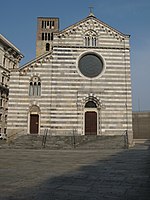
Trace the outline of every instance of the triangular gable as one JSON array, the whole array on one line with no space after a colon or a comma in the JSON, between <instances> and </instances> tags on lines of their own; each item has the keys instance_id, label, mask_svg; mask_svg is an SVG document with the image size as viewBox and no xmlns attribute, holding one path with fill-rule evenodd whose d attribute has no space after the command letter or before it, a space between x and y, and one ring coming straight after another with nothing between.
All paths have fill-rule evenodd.
<instances>
[{"instance_id":1,"label":"triangular gable","mask_svg":"<svg viewBox=\"0 0 150 200\"><path fill-rule=\"evenodd\" d=\"M112 27L100 20L94 16L93 15L89 15L89 16L78 22L58 32L57 35L58 37L62 37L66 34L68 35L76 31L74 30L79 27L80 28L82 28L82 25L85 24L86 24L86 27L88 22L89 22L89 27L86 28L88 29L92 29L93 27L94 30L94 23L92 28L92 25L90 25L94 22L97 27L98 25L100 29L104 30L110 34L111 35L115 35L113 36L125 38L127 37L128 38L131 36L128 34L124 34L116 29ZM90 23L91 20L91 24Z\"/></svg>"}]
</instances>

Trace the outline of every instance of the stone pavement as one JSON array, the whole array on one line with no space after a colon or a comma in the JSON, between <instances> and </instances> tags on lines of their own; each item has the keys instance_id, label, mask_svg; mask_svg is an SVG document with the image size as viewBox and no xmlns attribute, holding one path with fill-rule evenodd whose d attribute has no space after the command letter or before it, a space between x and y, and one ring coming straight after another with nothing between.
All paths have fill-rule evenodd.
<instances>
[{"instance_id":1,"label":"stone pavement","mask_svg":"<svg viewBox=\"0 0 150 200\"><path fill-rule=\"evenodd\" d=\"M109 200L150 200L150 151L149 146L141 145L128 150L119 149L99 150L38 150L4 149L0 149L0 200Z\"/></svg>"}]
</instances>

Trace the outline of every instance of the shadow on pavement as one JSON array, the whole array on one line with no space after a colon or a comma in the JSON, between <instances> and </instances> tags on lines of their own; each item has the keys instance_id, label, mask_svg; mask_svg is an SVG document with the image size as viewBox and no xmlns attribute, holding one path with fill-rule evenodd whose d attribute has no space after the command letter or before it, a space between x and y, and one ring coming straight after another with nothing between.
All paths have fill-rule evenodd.
<instances>
[{"instance_id":1,"label":"shadow on pavement","mask_svg":"<svg viewBox=\"0 0 150 200\"><path fill-rule=\"evenodd\" d=\"M14 189L17 191L11 190L12 184L7 185L9 193L5 193L1 192L1 200L101 200L105 199L116 200L150 200L150 148L140 148L135 148L127 150L123 150L114 154L109 154L109 156L103 158L97 159L92 163L88 164L80 161L76 156L75 161L77 166L78 166L76 170L69 170L62 175L55 175L55 177L50 175L47 176L44 181L37 181L34 187L25 187L21 186ZM104 151L100 151L97 153L102 154ZM70 163L68 159L68 166ZM82 151L78 152L82 154ZM49 175L51 170L49 169Z\"/></svg>"}]
</instances>

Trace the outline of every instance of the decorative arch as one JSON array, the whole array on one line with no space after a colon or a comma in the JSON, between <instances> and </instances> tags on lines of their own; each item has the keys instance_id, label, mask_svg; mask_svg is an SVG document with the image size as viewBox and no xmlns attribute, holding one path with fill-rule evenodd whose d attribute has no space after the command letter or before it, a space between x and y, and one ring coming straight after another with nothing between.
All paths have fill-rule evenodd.
<instances>
[{"instance_id":1,"label":"decorative arch","mask_svg":"<svg viewBox=\"0 0 150 200\"><path fill-rule=\"evenodd\" d=\"M92 93L89 94L84 98L83 99L82 103L83 101L83 107L87 107L85 106L89 104L89 102L93 102L94 105L95 103L95 108L99 109L101 106L101 101L97 96Z\"/></svg>"},{"instance_id":2,"label":"decorative arch","mask_svg":"<svg viewBox=\"0 0 150 200\"><path fill-rule=\"evenodd\" d=\"M28 118L28 133L33 134L39 134L40 130L40 111L41 113L39 106L35 105L33 105L29 107Z\"/></svg>"},{"instance_id":3,"label":"decorative arch","mask_svg":"<svg viewBox=\"0 0 150 200\"><path fill-rule=\"evenodd\" d=\"M97 107L96 103L92 101L88 101L85 105L85 108L97 108Z\"/></svg>"},{"instance_id":4,"label":"decorative arch","mask_svg":"<svg viewBox=\"0 0 150 200\"><path fill-rule=\"evenodd\" d=\"M38 113L39 114L40 113L40 109L39 106L35 105L33 105L29 107L29 112L32 113Z\"/></svg>"},{"instance_id":5,"label":"decorative arch","mask_svg":"<svg viewBox=\"0 0 150 200\"><path fill-rule=\"evenodd\" d=\"M99 99L92 93L89 94L84 98L83 103L84 116L83 118L84 120L83 125L84 127L83 126L84 134L87 135L97 135L99 131L99 109L98 109L100 106Z\"/></svg>"}]
</instances>

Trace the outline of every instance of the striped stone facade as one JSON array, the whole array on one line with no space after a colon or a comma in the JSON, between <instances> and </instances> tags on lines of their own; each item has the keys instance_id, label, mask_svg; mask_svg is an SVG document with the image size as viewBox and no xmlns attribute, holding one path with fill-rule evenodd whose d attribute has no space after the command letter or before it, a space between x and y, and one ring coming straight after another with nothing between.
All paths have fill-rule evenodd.
<instances>
[{"instance_id":1,"label":"striped stone facade","mask_svg":"<svg viewBox=\"0 0 150 200\"><path fill-rule=\"evenodd\" d=\"M65 29L54 34L53 47L51 51L45 53L18 69L11 72L10 83L10 92L8 116L8 134L12 134L14 130L18 133L27 134L31 134L31 118L36 117L37 130L38 134L43 134L45 128L49 128L51 135L70 135L74 132L79 135L85 135L85 116L86 112L95 112L97 119L96 125L97 127L96 135L122 135L126 129L132 142L132 111L131 88L130 65L130 53L129 36L119 32L101 21L92 15L91 15L75 24ZM99 56L103 62L103 72L98 76L94 78L85 77L80 71L78 67L79 61L82 56L90 54ZM95 38L95 44L86 42L87 32L89 38ZM86 107L86 102L94 102L95 107ZM33 94L35 91L36 95Z\"/></svg>"}]
</instances>

